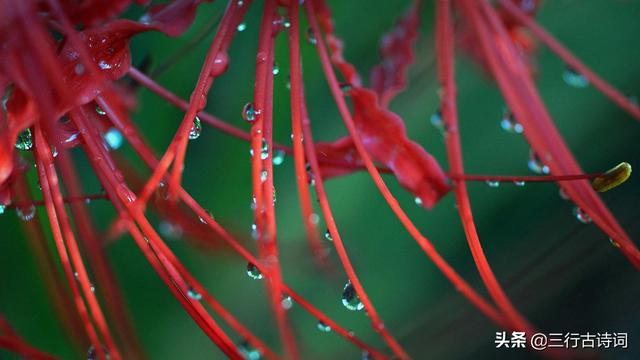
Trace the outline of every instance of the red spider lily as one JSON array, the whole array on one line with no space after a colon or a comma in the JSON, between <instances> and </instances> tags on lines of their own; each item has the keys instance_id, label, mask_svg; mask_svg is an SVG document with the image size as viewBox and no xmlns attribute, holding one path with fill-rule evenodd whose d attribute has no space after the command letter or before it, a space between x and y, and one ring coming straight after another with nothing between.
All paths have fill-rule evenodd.
<instances>
[{"instance_id":1,"label":"red spider lily","mask_svg":"<svg viewBox=\"0 0 640 360\"><path fill-rule=\"evenodd\" d=\"M640 252L597 195L621 183L630 175L630 165L624 164L606 173L584 174L555 127L533 82L534 36L554 50L565 62L623 109L640 120L640 109L590 70L532 20L540 1L499 0L496 6L476 0L440 0L436 2L436 45L437 74L441 88L441 108L449 167L448 174L427 150L411 139L400 116L389 110L390 101L407 86L406 70L415 60L413 52L424 4L417 0L381 42L382 63L373 69L367 87L355 67L344 58L343 43L334 30L331 12L323 0L289 1L265 0L262 10L252 102L245 107L244 116L251 125L249 134L205 112L208 91L229 66L228 50L251 1L229 0L188 101L180 98L131 65L130 40L139 33L155 30L174 37L182 34L192 22L202 0L176 0L150 7L139 22L119 18L132 1L4 1L0 21L0 90L8 97L0 116L0 208L14 207L31 221L25 225L60 317L79 346L91 345L90 355L99 358L145 358L137 341L99 235L83 201L92 198L107 198L117 213L109 234L129 233L153 269L196 324L225 355L236 360L247 356L247 349L236 345L226 327L243 338L252 349L269 359L281 357L221 305L178 259L149 221L151 210L199 241L199 245L220 247L223 243L247 261L250 272L265 281L286 358L303 358L281 300L286 295L324 324L374 358L411 358L398 340L388 330L355 271L337 225L324 187L327 179L366 170L395 215L430 260L471 304L502 328L532 331L535 327L512 305L491 269L477 233L466 185L466 181L555 181L581 212L607 234L635 267L640 267ZM300 296L283 281L277 237L273 172L274 150L293 154L295 174L307 238L315 259L325 265L310 193L314 185L323 217L348 281L343 297L346 306L366 311L373 327L388 347L380 350L363 342ZM498 85L514 117L518 120L537 160L552 175L528 177L468 175L464 171L457 117L454 46L457 42L476 59ZM199 136L201 121L250 143L254 220L257 256L250 252L181 186L189 139ZM390 191L380 173L388 173L427 210L453 191L459 214L477 270L492 301L486 299L466 282L417 228ZM348 135L331 142L314 142L305 98L300 49L301 11L310 23L309 35ZM135 93L120 80L127 76L186 112L163 155L157 157L128 115L136 103ZM290 63L291 147L273 142L273 69L276 35L286 31ZM85 196L69 149L81 148L104 190L104 194ZM153 174L144 179L127 158L111 150L105 140L113 127L130 145ZM0 318L0 347L34 358L51 358L29 346ZM34 201L25 180L26 166L14 146L33 152L43 201ZM55 246L55 261L47 246L33 206L44 205ZM60 262L64 275L50 272Z\"/></svg>"}]
</instances>

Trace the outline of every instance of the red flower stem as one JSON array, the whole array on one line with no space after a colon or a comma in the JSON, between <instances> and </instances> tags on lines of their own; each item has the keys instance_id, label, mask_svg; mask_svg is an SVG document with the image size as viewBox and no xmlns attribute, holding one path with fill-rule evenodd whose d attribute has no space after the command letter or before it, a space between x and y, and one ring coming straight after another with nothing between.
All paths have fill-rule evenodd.
<instances>
[{"instance_id":1,"label":"red flower stem","mask_svg":"<svg viewBox=\"0 0 640 360\"><path fill-rule=\"evenodd\" d=\"M33 347L27 344L23 341L13 336L0 336L0 347L8 350L23 357L30 359L37 360L52 360L56 358Z\"/></svg>"},{"instance_id":2,"label":"red flower stem","mask_svg":"<svg viewBox=\"0 0 640 360\"><path fill-rule=\"evenodd\" d=\"M549 33L515 5L511 0L498 0L499 4L511 15L517 19L522 24L527 27L544 43L570 67L589 80L590 83L604 95L635 118L636 120L640 120L640 107L614 87L601 78L575 56Z\"/></svg>"},{"instance_id":3,"label":"red flower stem","mask_svg":"<svg viewBox=\"0 0 640 360\"><path fill-rule=\"evenodd\" d=\"M238 349L219 326L215 322L199 302L190 300L188 296L188 285L177 273L174 267L160 251L157 244L162 241L139 208L134 203L135 196L122 181L121 176L117 177L114 170L109 167L106 161L96 161L91 163L99 177L105 189L112 199L112 203L127 226L136 243L161 279L191 317L219 349L232 359L241 359ZM85 115L82 110L73 110L71 116L83 136L85 148L90 158L108 159L109 155L102 145L100 136L95 128L91 128L86 124Z\"/></svg>"},{"instance_id":4,"label":"red flower stem","mask_svg":"<svg viewBox=\"0 0 640 360\"><path fill-rule=\"evenodd\" d=\"M180 176L183 166L183 160L176 157L180 152L182 147L187 145L180 145L188 140L188 134L193 124L195 114L202 110L206 96L204 92L205 88L210 85L209 80L213 81L212 69L218 55L222 49L224 37L227 31L234 31L230 29L236 24L244 11L237 11L237 2L231 2L228 7L221 21L219 29L208 52L207 59L199 77L198 83L192 95L187 112L176 133L153 173L138 195L137 206L143 208L151 195L167 171L172 162L176 159L174 166L178 170L173 174L172 181L173 185L169 184L169 188L179 185ZM204 72L205 68L210 71Z\"/></svg>"},{"instance_id":5,"label":"red flower stem","mask_svg":"<svg viewBox=\"0 0 640 360\"><path fill-rule=\"evenodd\" d=\"M64 202L62 200L62 194L59 184L59 180L53 163L53 159L49 145L44 139L43 135L40 128L36 125L35 132L37 157L39 158L40 162L39 166L44 166L43 170L38 169L40 173L41 184L43 179L49 182L49 189L51 198L54 204L65 242L73 267L81 288L95 324L103 339L112 359L117 360L121 358L119 351L111 334L104 315L93 289L95 289L90 281L74 234L72 230ZM102 346L99 344L100 349L96 351L101 350Z\"/></svg>"},{"instance_id":6,"label":"red flower stem","mask_svg":"<svg viewBox=\"0 0 640 360\"><path fill-rule=\"evenodd\" d=\"M390 192L365 149L356 128L342 93L319 29L312 4L312 0L306 0L305 9L314 34L317 39L317 49L322 66L331 91L339 111L357 150L374 182L392 210L409 233L428 256L454 286L460 292L475 306L484 314L499 325L505 325L505 320L501 314L497 312L495 308L487 302L476 292L470 286L440 255L430 241L422 235L401 208L397 201Z\"/></svg>"},{"instance_id":7,"label":"red flower stem","mask_svg":"<svg viewBox=\"0 0 640 360\"><path fill-rule=\"evenodd\" d=\"M189 106L185 114L181 124L175 135L173 142L177 143L176 151L171 178L168 189L171 198L176 193L181 180L189 135L194 120L198 113L205 107L207 94L213 83L214 79L225 71L228 63L228 56L226 52L234 34L235 34L237 25L241 20L245 12L249 5L250 0L247 0L247 4L241 5L236 1L229 1L225 13L207 54L199 75L196 86L191 95Z\"/></svg>"},{"instance_id":8,"label":"red flower stem","mask_svg":"<svg viewBox=\"0 0 640 360\"><path fill-rule=\"evenodd\" d=\"M110 319L113 319L113 325L114 331L123 346L123 356L127 358L142 359L146 358L134 332L126 306L122 300L123 296L104 249L104 243L95 228L84 201L75 201L68 204L73 215L80 240L89 265L95 278L95 286L104 294L109 294L103 297L104 304ZM56 159L60 170L67 193L76 198L82 198L81 193L82 189L73 165L73 161L66 150L62 150Z\"/></svg>"},{"instance_id":9,"label":"red flower stem","mask_svg":"<svg viewBox=\"0 0 640 360\"><path fill-rule=\"evenodd\" d=\"M206 224L213 232L217 234L235 251L243 258L247 261L256 265L261 272L267 279L271 279L271 274L268 269L264 266L232 236L209 215L207 211L203 208L182 188L179 193L180 199L199 217L206 220ZM101 102L101 106L113 123L124 136L138 154L150 168L155 168L159 161L137 132L133 131L127 131L133 127L127 119L125 114L118 112L114 106L103 106ZM358 347L367 352L376 358L383 358L383 354L368 345L325 315L302 297L295 292L285 284L281 283L282 291L292 297L296 302L313 316L329 326L338 334ZM104 105L109 105L104 98Z\"/></svg>"},{"instance_id":10,"label":"red flower stem","mask_svg":"<svg viewBox=\"0 0 640 360\"><path fill-rule=\"evenodd\" d=\"M468 174L460 174L459 171L454 169L454 173L449 173L447 174L450 179L456 181L462 181L466 182L471 181L488 181L511 182L548 182L569 181L593 179L604 174L602 173L582 174L570 175L560 175L538 176L500 176ZM456 124L452 124L453 126L457 126Z\"/></svg>"},{"instance_id":11,"label":"red flower stem","mask_svg":"<svg viewBox=\"0 0 640 360\"><path fill-rule=\"evenodd\" d=\"M378 332L395 355L402 359L408 359L409 355L406 352L385 327L383 322L369 298L355 272L341 239L326 195L314 145L312 135L303 97L302 76L299 41L299 5L297 1L290 1L289 8L291 27L289 31L291 96L292 110L292 125L294 133L294 141L298 138L298 147L305 145L306 151L313 176L316 181L316 193L337 253L344 269L360 300L364 306L368 314L374 330ZM301 170L306 174L304 163ZM294 142L294 150L297 142Z\"/></svg>"},{"instance_id":12,"label":"red flower stem","mask_svg":"<svg viewBox=\"0 0 640 360\"><path fill-rule=\"evenodd\" d=\"M236 252L247 261L256 265L265 278L270 279L271 277L270 269L266 267L254 256L247 250L231 235L221 226L182 188L180 195L185 204L195 212L197 216L206 219L206 224L217 234ZM328 325L340 335L360 348L375 356L376 359L381 358L382 354L377 350L368 345L320 311L284 283L281 284L283 293L288 294L292 299L320 321Z\"/></svg>"},{"instance_id":13,"label":"red flower stem","mask_svg":"<svg viewBox=\"0 0 640 360\"><path fill-rule=\"evenodd\" d=\"M581 173L580 168L555 127L516 49L509 39L505 29L494 9L483 2L463 1L463 9L478 37L482 49L499 86L513 112L527 130L524 134L534 150L543 157L554 174ZM621 250L634 266L640 269L640 253L636 247L598 196L586 181L560 182L559 184L564 192L606 233L619 244ZM495 40L504 46L495 46Z\"/></svg>"},{"instance_id":14,"label":"red flower stem","mask_svg":"<svg viewBox=\"0 0 640 360\"><path fill-rule=\"evenodd\" d=\"M443 90L441 109L447 132L445 139L449 163L452 170L460 174L464 173L460 136L458 130L456 95L454 49L455 40L453 27L450 16L450 2L446 0L436 1L436 49L439 79ZM484 253L474 222L465 181L455 180L454 192L458 211L476 267L492 299L508 320L512 329L534 333L533 328L529 323L515 308L504 292L493 272Z\"/></svg>"},{"instance_id":15,"label":"red flower stem","mask_svg":"<svg viewBox=\"0 0 640 360\"><path fill-rule=\"evenodd\" d=\"M282 294L281 290L282 278L278 255L274 201L272 137L274 40L278 32L275 20L277 4L275 0L265 0L259 34L258 50L256 57L256 69L253 106L255 113L255 121L251 129L252 141L252 152L251 165L255 206L255 223L258 236L257 241L259 253L265 267L269 268L272 276L266 283L279 332L289 358L294 359L299 358L296 342L287 320L285 309L281 306ZM267 147L267 157L263 159L263 142ZM263 182L262 176L264 171L267 175Z\"/></svg>"},{"instance_id":16,"label":"red flower stem","mask_svg":"<svg viewBox=\"0 0 640 360\"><path fill-rule=\"evenodd\" d=\"M146 75L132 66L129 70L129 76L141 85L160 96L171 104L185 111L188 109L188 103L157 83ZM231 136L247 141L251 141L251 135L248 133L206 112L202 111L198 115L205 123ZM292 150L286 146L274 143L274 149L283 150L288 153L292 153Z\"/></svg>"},{"instance_id":17,"label":"red flower stem","mask_svg":"<svg viewBox=\"0 0 640 360\"><path fill-rule=\"evenodd\" d=\"M106 359L104 350L95 329L86 306L78 288L78 286L64 240L62 231L60 227L60 222L58 218L44 162L42 158L38 156L37 161L38 174L48 216L55 245L58 252L61 263L79 315L84 326L86 333L95 349L99 358ZM38 128L36 136L36 151L41 145L40 132Z\"/></svg>"},{"instance_id":18,"label":"red flower stem","mask_svg":"<svg viewBox=\"0 0 640 360\"><path fill-rule=\"evenodd\" d=\"M43 232L41 222L37 212L32 220L21 222L30 246L35 257L35 262L41 275L49 296L53 303L54 310L56 315L62 323L66 331L68 331L72 338L74 347L79 351L86 351L86 345L89 341L74 305L67 289L64 278L61 276L59 268L51 249L48 245L48 240ZM20 173L12 183L12 190L14 198L20 206L29 206L30 202L22 200L31 197L26 177L24 173Z\"/></svg>"},{"instance_id":19,"label":"red flower stem","mask_svg":"<svg viewBox=\"0 0 640 360\"><path fill-rule=\"evenodd\" d=\"M313 255L314 260L322 267L327 267L327 260L323 253L324 248L315 223L312 221L313 211L309 186L309 179L306 168L305 151L303 143L302 116L302 92L300 43L299 4L295 1L290 1L288 11L289 19L291 26L288 32L288 38L290 66L291 87L290 92L293 141L293 149L294 163L299 199L303 217L303 222L309 247ZM312 144L312 139L307 137L306 141Z\"/></svg>"},{"instance_id":20,"label":"red flower stem","mask_svg":"<svg viewBox=\"0 0 640 360\"><path fill-rule=\"evenodd\" d=\"M476 181L526 182L550 182L592 179L603 174L601 173L550 176L513 176L495 175L463 174L447 173L448 177L453 180ZM185 101L181 99L167 89L163 87L138 70L132 67L129 71L129 75L136 81L142 85L177 107L186 110L188 105ZM241 140L250 141L250 135L239 128L235 127L212 115L205 112L200 112L199 117L207 124ZM356 169L366 169L364 165L351 163L329 159L319 159L320 163L324 165L330 165ZM288 154L295 153L292 148L277 143L273 143L273 148L284 151ZM383 166L377 166L378 171L382 173L391 173L389 169ZM98 97L97 100L103 110L108 106L103 103L102 97Z\"/></svg>"}]
</instances>

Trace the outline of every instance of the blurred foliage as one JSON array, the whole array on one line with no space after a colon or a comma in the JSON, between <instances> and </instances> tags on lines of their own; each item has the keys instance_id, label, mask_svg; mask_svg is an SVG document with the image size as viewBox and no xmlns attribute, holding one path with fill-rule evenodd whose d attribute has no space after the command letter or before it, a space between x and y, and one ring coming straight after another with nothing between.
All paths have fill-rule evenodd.
<instances>
[{"instance_id":1,"label":"blurred foliage","mask_svg":"<svg viewBox=\"0 0 640 360\"><path fill-rule=\"evenodd\" d=\"M630 348L625 351L604 351L602 358L630 359L639 357L640 311L640 276L595 225L583 225L572 216L572 204L561 199L555 184L529 184L521 189L507 183L496 189L475 182L469 188L479 234L491 265L516 306L541 330L561 332L629 332ZM473 309L444 279L394 217L366 173L358 173L328 182L329 198L354 266L386 325L415 358L468 358L535 357L529 352L494 349L495 326ZM538 87L559 129L586 172L602 171L624 160L636 166L640 163L638 123L590 87L583 89L570 88L561 80L565 65L542 45L536 57L539 70ZM598 73L627 94L640 94L639 1L557 0L544 2L537 20ZM152 270L128 235L108 245L108 252L140 338L151 359L222 359L222 355L184 312ZM183 186L224 225L250 246L251 200L249 145L206 126L199 140L190 142ZM17 218L9 211L0 217L0 311L31 344L67 359L78 358L56 318ZM333 251L331 255L336 270L325 273L314 266L304 238L291 157L276 169L278 236L285 280L315 305L369 343L383 347L364 313L347 311L339 302L346 278ZM527 174L528 146L521 136L504 132L499 124L505 101L489 78L466 57L457 56L460 126L466 170L474 174ZM180 239L166 239L183 262L222 304L277 350L279 343L262 282L247 278L244 261L227 249L204 250ZM392 103L392 109L404 118L411 138L419 142L443 164L447 164L442 135L429 124L429 116L439 107L434 64L433 5L426 2L408 89ZM379 60L377 45L380 37L408 7L409 1L330 0L338 33L345 39L346 56L364 76ZM255 56L262 3L257 0L247 15L245 31L237 34L230 52L231 64L227 73L214 82L206 110L232 124L249 129L239 115L243 105L252 99ZM411 195L402 190L391 176L385 180L415 223L460 273L484 295L450 194L429 213L415 206ZM312 123L318 140L331 140L346 134L321 71L314 47L303 43L304 78ZM184 36L174 39L153 33L139 35L132 43L134 66L148 56L156 67L172 57L223 13L223 0L201 6L195 24ZM289 313L305 359L359 358L359 351L334 333L319 333L314 319L295 304ZM183 114L148 91L141 89L134 121L158 153L164 150ZM185 99L191 92L213 31L191 51L185 54L156 80ZM634 175L628 183L602 196L636 244L640 234L638 219L640 180ZM281 71L275 81L275 138L281 143L290 143L289 97L287 87L288 59L285 35L278 36L276 60ZM106 201L94 201L89 208L104 232L115 213ZM96 193L101 187L78 151L85 192ZM143 9L134 7L127 16L138 17ZM125 155L134 160L132 149L122 147ZM44 211L39 209L40 221L46 221ZM13 358L0 350L0 358Z\"/></svg>"}]
</instances>

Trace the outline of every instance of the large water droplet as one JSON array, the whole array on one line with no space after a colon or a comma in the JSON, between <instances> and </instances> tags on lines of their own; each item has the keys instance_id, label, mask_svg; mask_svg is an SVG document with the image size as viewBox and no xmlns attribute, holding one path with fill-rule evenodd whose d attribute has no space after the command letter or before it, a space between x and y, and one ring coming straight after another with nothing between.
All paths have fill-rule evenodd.
<instances>
[{"instance_id":1,"label":"large water droplet","mask_svg":"<svg viewBox=\"0 0 640 360\"><path fill-rule=\"evenodd\" d=\"M189 140L194 140L200 137L200 136L202 132L202 126L200 118L197 115L194 119L193 123L188 136Z\"/></svg>"},{"instance_id":2,"label":"large water droplet","mask_svg":"<svg viewBox=\"0 0 640 360\"><path fill-rule=\"evenodd\" d=\"M305 36L307 40L310 44L315 46L317 43L317 38L316 38L312 28L310 27L308 27L305 32Z\"/></svg>"},{"instance_id":3,"label":"large water droplet","mask_svg":"<svg viewBox=\"0 0 640 360\"><path fill-rule=\"evenodd\" d=\"M240 22L242 23L238 24L237 29L238 32L242 32L246 30L247 26L245 22Z\"/></svg>"},{"instance_id":4,"label":"large water droplet","mask_svg":"<svg viewBox=\"0 0 640 360\"><path fill-rule=\"evenodd\" d=\"M573 213L576 218L577 219L582 223L587 224L592 222L592 220L588 214L582 209L576 206L573 210Z\"/></svg>"},{"instance_id":5,"label":"large water droplet","mask_svg":"<svg viewBox=\"0 0 640 360\"><path fill-rule=\"evenodd\" d=\"M284 310L290 310L293 305L293 301L291 297L289 296L284 296L284 294L281 301L281 305Z\"/></svg>"},{"instance_id":6,"label":"large water droplet","mask_svg":"<svg viewBox=\"0 0 640 360\"><path fill-rule=\"evenodd\" d=\"M116 129L114 128L110 128L104 135L104 139L109 148L115 150L121 147L122 144L124 139L122 134Z\"/></svg>"},{"instance_id":7,"label":"large water droplet","mask_svg":"<svg viewBox=\"0 0 640 360\"><path fill-rule=\"evenodd\" d=\"M343 290L342 297L342 304L348 309L354 311L359 311L365 308L360 300L355 290L355 289L350 281L348 281L345 286Z\"/></svg>"},{"instance_id":8,"label":"large water droplet","mask_svg":"<svg viewBox=\"0 0 640 360\"><path fill-rule=\"evenodd\" d=\"M188 297L194 300L199 301L203 298L202 294L201 294L194 289L193 287L189 287L188 291L187 292Z\"/></svg>"},{"instance_id":9,"label":"large water droplet","mask_svg":"<svg viewBox=\"0 0 640 360\"><path fill-rule=\"evenodd\" d=\"M256 113L254 109L253 103L249 102L249 103L245 104L242 110L242 118L247 122L251 123L255 121L256 119Z\"/></svg>"},{"instance_id":10,"label":"large water droplet","mask_svg":"<svg viewBox=\"0 0 640 360\"><path fill-rule=\"evenodd\" d=\"M261 353L245 340L238 345L238 349L242 356L247 360L258 360L262 358L262 357Z\"/></svg>"},{"instance_id":11,"label":"large water droplet","mask_svg":"<svg viewBox=\"0 0 640 360\"><path fill-rule=\"evenodd\" d=\"M272 69L272 74L274 75L278 75L280 71L278 64L274 62Z\"/></svg>"},{"instance_id":12,"label":"large water droplet","mask_svg":"<svg viewBox=\"0 0 640 360\"><path fill-rule=\"evenodd\" d=\"M33 219L35 217L36 213L36 208L34 204L27 204L25 205L20 205L16 207L16 213L18 217L19 218L24 221L29 221Z\"/></svg>"},{"instance_id":13,"label":"large water droplet","mask_svg":"<svg viewBox=\"0 0 640 360\"><path fill-rule=\"evenodd\" d=\"M20 133L17 138L15 146L18 150L21 150L25 151L30 150L33 146L32 135L30 129L27 128Z\"/></svg>"},{"instance_id":14,"label":"large water droplet","mask_svg":"<svg viewBox=\"0 0 640 360\"><path fill-rule=\"evenodd\" d=\"M415 197L414 200L415 203L418 207L422 207L423 203L422 199L419 197Z\"/></svg>"},{"instance_id":15,"label":"large water droplet","mask_svg":"<svg viewBox=\"0 0 640 360\"><path fill-rule=\"evenodd\" d=\"M2 204L0 204L0 215L4 213L6 209L6 205Z\"/></svg>"},{"instance_id":16,"label":"large water droplet","mask_svg":"<svg viewBox=\"0 0 640 360\"><path fill-rule=\"evenodd\" d=\"M587 78L573 69L568 67L563 73L562 77L565 83L573 87L578 88L584 88L588 86L589 82Z\"/></svg>"},{"instance_id":17,"label":"large water droplet","mask_svg":"<svg viewBox=\"0 0 640 360\"><path fill-rule=\"evenodd\" d=\"M249 262L247 265L247 272L248 276L252 278L252 279L259 280L263 278L263 275L254 263Z\"/></svg>"},{"instance_id":18,"label":"large water droplet","mask_svg":"<svg viewBox=\"0 0 640 360\"><path fill-rule=\"evenodd\" d=\"M317 329L322 332L331 332L331 330L332 330L330 326L321 321L318 321L317 325Z\"/></svg>"},{"instance_id":19,"label":"large water droplet","mask_svg":"<svg viewBox=\"0 0 640 360\"><path fill-rule=\"evenodd\" d=\"M531 171L538 174L549 174L550 171L548 166L544 164L544 163L540 157L532 150L531 150L529 155L528 166Z\"/></svg>"},{"instance_id":20,"label":"large water droplet","mask_svg":"<svg viewBox=\"0 0 640 360\"><path fill-rule=\"evenodd\" d=\"M284 150L278 149L273 152L273 159L272 162L274 163L272 164L277 166L282 164L284 162L286 154Z\"/></svg>"},{"instance_id":21,"label":"large water droplet","mask_svg":"<svg viewBox=\"0 0 640 360\"><path fill-rule=\"evenodd\" d=\"M492 188L496 188L500 186L500 181L494 180L487 180L486 182L488 186Z\"/></svg>"},{"instance_id":22,"label":"large water droplet","mask_svg":"<svg viewBox=\"0 0 640 360\"><path fill-rule=\"evenodd\" d=\"M213 63L210 74L212 75L210 76L219 76L225 72L227 70L229 62L228 54L225 52L219 52L216 56Z\"/></svg>"},{"instance_id":23,"label":"large water droplet","mask_svg":"<svg viewBox=\"0 0 640 360\"><path fill-rule=\"evenodd\" d=\"M523 132L523 127L516 119L514 115L511 111L507 110L503 114L500 124L502 129L508 132L515 133L519 134Z\"/></svg>"}]
</instances>

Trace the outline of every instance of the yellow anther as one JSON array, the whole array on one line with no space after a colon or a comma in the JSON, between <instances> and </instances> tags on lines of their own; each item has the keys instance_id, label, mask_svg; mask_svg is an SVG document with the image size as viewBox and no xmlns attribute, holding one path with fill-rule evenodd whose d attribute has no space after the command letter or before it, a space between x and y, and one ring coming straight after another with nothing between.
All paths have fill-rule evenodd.
<instances>
[{"instance_id":1,"label":"yellow anther","mask_svg":"<svg viewBox=\"0 0 640 360\"><path fill-rule=\"evenodd\" d=\"M632 168L630 164L626 162L622 162L608 171L592 180L592 185L593 189L599 192L605 192L623 183L631 176Z\"/></svg>"}]
</instances>

